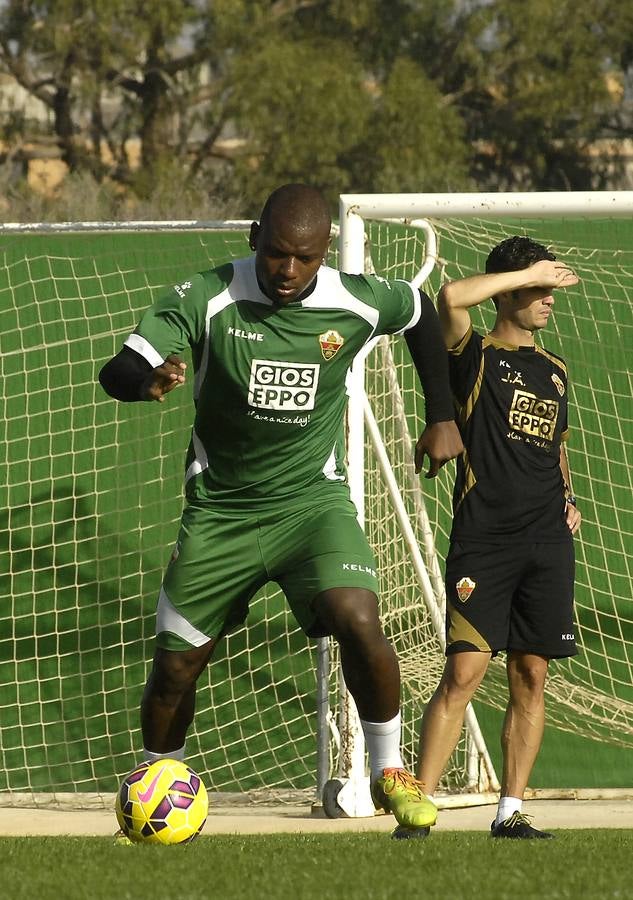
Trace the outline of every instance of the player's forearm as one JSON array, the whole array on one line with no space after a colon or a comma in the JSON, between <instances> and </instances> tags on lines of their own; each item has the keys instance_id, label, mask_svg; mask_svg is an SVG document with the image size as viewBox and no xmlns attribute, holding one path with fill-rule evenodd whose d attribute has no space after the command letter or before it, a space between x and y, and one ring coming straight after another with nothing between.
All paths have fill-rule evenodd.
<instances>
[{"instance_id":1,"label":"player's forearm","mask_svg":"<svg viewBox=\"0 0 633 900\"><path fill-rule=\"evenodd\" d=\"M449 378L448 357L442 336L437 312L430 298L421 290L421 315L416 325L405 333L405 339L423 390L425 401L426 421L427 425L454 419L454 406L451 393Z\"/></svg>"},{"instance_id":2,"label":"player's forearm","mask_svg":"<svg viewBox=\"0 0 633 900\"><path fill-rule=\"evenodd\" d=\"M141 388L152 368L149 362L128 347L124 347L119 353L103 366L99 374L99 380L103 388L108 395L122 402L135 402L144 399L141 395Z\"/></svg>"},{"instance_id":3,"label":"player's forearm","mask_svg":"<svg viewBox=\"0 0 633 900\"><path fill-rule=\"evenodd\" d=\"M574 493L572 485L569 465L565 445L561 443L560 452L560 467L565 489L565 494L566 498L569 496L573 497Z\"/></svg>"},{"instance_id":4,"label":"player's forearm","mask_svg":"<svg viewBox=\"0 0 633 900\"><path fill-rule=\"evenodd\" d=\"M561 443L560 454L560 468L564 483L565 515L565 521L572 535L576 534L581 526L582 518L582 514L578 508L571 481L571 477L565 445Z\"/></svg>"},{"instance_id":5,"label":"player's forearm","mask_svg":"<svg viewBox=\"0 0 633 900\"><path fill-rule=\"evenodd\" d=\"M468 309L478 305L496 295L503 292L516 290L533 285L533 278L529 273L529 269L506 272L476 275L444 284L438 296L438 304L453 309Z\"/></svg>"}]
</instances>

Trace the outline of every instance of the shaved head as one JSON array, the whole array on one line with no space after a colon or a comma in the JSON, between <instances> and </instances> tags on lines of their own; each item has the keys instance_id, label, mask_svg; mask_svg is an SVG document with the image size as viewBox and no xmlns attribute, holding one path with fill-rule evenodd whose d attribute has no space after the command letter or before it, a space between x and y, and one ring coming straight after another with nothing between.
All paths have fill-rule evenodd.
<instances>
[{"instance_id":1,"label":"shaved head","mask_svg":"<svg viewBox=\"0 0 633 900\"><path fill-rule=\"evenodd\" d=\"M305 184L287 184L278 188L270 195L263 208L260 221L251 223L250 246L256 253L256 273L262 291L276 304L285 305L302 298L306 292L314 289L319 267L324 264L330 241L331 219L326 200L318 190Z\"/></svg>"},{"instance_id":2,"label":"shaved head","mask_svg":"<svg viewBox=\"0 0 633 900\"><path fill-rule=\"evenodd\" d=\"M283 223L283 228L290 228L297 233L317 237L330 237L331 219L327 203L320 191L308 185L297 183L282 185L270 194L262 210L260 221L262 227L271 227L274 231Z\"/></svg>"}]
</instances>

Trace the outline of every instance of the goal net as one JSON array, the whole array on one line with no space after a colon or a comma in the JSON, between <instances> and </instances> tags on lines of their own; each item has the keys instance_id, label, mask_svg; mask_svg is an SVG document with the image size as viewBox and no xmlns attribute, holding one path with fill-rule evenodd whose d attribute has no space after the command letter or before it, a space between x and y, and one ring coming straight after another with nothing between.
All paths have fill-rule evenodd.
<instances>
[{"instance_id":1,"label":"goal net","mask_svg":"<svg viewBox=\"0 0 633 900\"><path fill-rule=\"evenodd\" d=\"M96 379L102 363L116 353L146 307L168 286L199 270L248 254L248 223L137 225L7 226L0 230L0 341L2 450L0 576L4 601L0 609L0 804L108 805L121 777L136 764L141 746L138 707L153 648L154 608L163 570L175 538L182 505L182 471L192 416L189 392L174 392L166 404L119 404L106 397ZM327 660L329 647L305 641L280 594L268 588L253 601L247 625L222 641L212 665L198 683L196 719L187 741L187 760L201 773L216 803L225 797L232 801L311 800L347 749L336 726L340 711L336 647L319 674L318 660ZM417 634L416 641L434 640L428 621L422 626L414 579L371 454L367 472L370 495L385 499L366 520L378 558L384 558L385 620L392 633ZM409 448L401 417L391 435L394 464L410 471ZM408 741L411 746L416 709L410 704ZM431 659L427 646L419 645L419 657ZM317 704L328 713L317 720ZM434 652L434 675L441 657Z\"/></svg>"},{"instance_id":2,"label":"goal net","mask_svg":"<svg viewBox=\"0 0 633 900\"><path fill-rule=\"evenodd\" d=\"M633 524L631 472L632 413L631 352L633 345L633 193L591 195L366 195L342 197L343 267L359 271L362 245L365 234L375 269L384 276L413 278L430 245L425 229L432 231L434 266L422 286L435 298L442 282L482 272L489 249L511 234L526 234L546 244L581 276L579 287L557 294L553 322L539 338L543 345L566 359L571 378L569 458L574 488L584 519L576 543L577 565L576 594L578 656L554 665L546 686L548 725L608 745L633 746L633 632L631 554ZM424 498L419 497L420 483L410 472L410 451L423 421L423 403L400 339L388 344L383 340L366 364L367 390L384 435L398 432L401 419L386 354L396 362L398 391L408 421L410 445L403 458L392 448L405 498L430 575L438 574L447 549L451 518L452 466L447 466L436 481L423 481ZM406 746L414 752L420 711L434 689L443 661L416 583L405 556L396 568L403 581L383 606L403 671ZM383 560L398 532L378 474L374 480L370 451L366 496L370 527ZM495 659L477 696L480 702L504 710L508 698L504 656ZM493 325L493 302L473 310L474 327L486 331ZM431 518L430 541L418 513L423 504ZM439 608L444 604L441 576L432 577ZM621 772L621 785L630 784L630 773Z\"/></svg>"},{"instance_id":3,"label":"goal net","mask_svg":"<svg viewBox=\"0 0 633 900\"><path fill-rule=\"evenodd\" d=\"M118 404L104 395L95 377L104 361L115 354L143 311L164 288L199 270L248 253L247 228L239 223L153 227L146 222L141 229L0 229L0 338L2 451L0 576L4 601L0 610L0 802L61 803L70 794L75 804L109 803L122 775L136 763L141 743L137 712L153 646L153 620L156 597L182 508L182 467L193 413L187 391L173 393L167 404ZM632 742L630 575L626 550L631 541L630 392L624 348L630 339L633 262L623 220L580 222L577 232L553 213L542 220L511 224L550 244L578 270L583 280L572 301L560 301L546 344L569 361L577 416L570 451L575 491L584 506L577 593L582 654L549 679L550 711L558 725L610 741ZM337 725L342 705L335 646L330 648L332 676L324 689L328 710L317 735L317 646L304 638L279 595L266 590L252 604L248 625L225 640L198 686L197 716L186 745L189 762L202 774L215 802L223 795L252 800L314 799L319 746L329 774L335 774L346 741ZM436 617L421 586L376 446L366 433L365 524L381 567L382 614L402 666L406 760L413 765L420 713L441 672L443 658ZM450 520L451 470L422 485L411 469L411 444L422 419L421 399L401 340L382 341L366 360L368 396L407 518L420 547L435 603L441 611L441 568ZM412 278L428 250L423 231L406 223L406 207L367 218L362 227L369 239L362 256L379 275ZM434 296L441 280L478 271L487 250L511 225L487 220L433 218L440 256L426 287ZM443 785L450 790L473 789L481 778L481 753L465 735ZM496 663L485 687L485 701L503 705L503 673Z\"/></svg>"},{"instance_id":4,"label":"goal net","mask_svg":"<svg viewBox=\"0 0 633 900\"><path fill-rule=\"evenodd\" d=\"M163 570L174 542L182 506L184 461L193 416L189 391L173 393L166 404L119 404L107 397L96 380L99 369L119 349L147 306L167 287L195 272L248 253L248 223L191 227L143 224L142 230L84 226L81 231L48 227L0 231L0 337L2 454L0 575L3 601L0 610L0 803L59 802L109 803L121 777L135 765L142 747L138 708L153 649L154 610ZM214 663L199 683L197 717L187 743L188 761L203 776L212 795L314 796L316 761L315 720L315 649L305 640L280 597L268 591L253 602L248 625L220 644Z\"/></svg>"}]
</instances>

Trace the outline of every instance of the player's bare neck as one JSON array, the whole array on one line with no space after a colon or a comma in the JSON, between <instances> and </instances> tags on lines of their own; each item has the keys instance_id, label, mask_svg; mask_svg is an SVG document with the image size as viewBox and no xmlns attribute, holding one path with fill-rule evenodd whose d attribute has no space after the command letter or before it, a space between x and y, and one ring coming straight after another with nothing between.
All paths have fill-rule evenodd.
<instances>
[{"instance_id":1,"label":"player's bare neck","mask_svg":"<svg viewBox=\"0 0 633 900\"><path fill-rule=\"evenodd\" d=\"M498 318L493 328L489 333L491 337L506 344L517 346L517 347L534 346L535 342L534 337L534 332L518 325L512 321Z\"/></svg>"}]
</instances>

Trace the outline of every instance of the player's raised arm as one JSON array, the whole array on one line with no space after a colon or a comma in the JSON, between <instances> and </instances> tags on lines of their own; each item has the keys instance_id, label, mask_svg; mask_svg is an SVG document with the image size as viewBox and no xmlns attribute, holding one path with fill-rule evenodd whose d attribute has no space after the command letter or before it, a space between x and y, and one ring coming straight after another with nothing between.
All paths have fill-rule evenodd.
<instances>
[{"instance_id":1,"label":"player's raised arm","mask_svg":"<svg viewBox=\"0 0 633 900\"><path fill-rule=\"evenodd\" d=\"M573 271L565 264L554 260L541 260L526 268L514 271L480 274L447 283L441 288L438 297L438 306L440 323L445 344L449 349L456 346L465 335L470 325L469 309L497 295L526 288L540 287L545 288L563 288L577 284L579 279Z\"/></svg>"},{"instance_id":2,"label":"player's raised arm","mask_svg":"<svg viewBox=\"0 0 633 900\"><path fill-rule=\"evenodd\" d=\"M430 298L420 290L421 313L417 323L404 333L405 339L424 392L426 426L416 445L415 456L416 473L422 469L425 455L429 457L430 465L425 477L434 477L445 463L463 451L463 445L454 418L454 408L449 381L447 354L442 339L437 312Z\"/></svg>"},{"instance_id":3,"label":"player's raised arm","mask_svg":"<svg viewBox=\"0 0 633 900\"><path fill-rule=\"evenodd\" d=\"M125 345L120 352L104 365L99 374L99 380L106 393L119 401L128 402L151 400L164 401L165 395L185 382L186 364L175 354L171 354L158 366L153 368L145 358Z\"/></svg>"}]
</instances>

